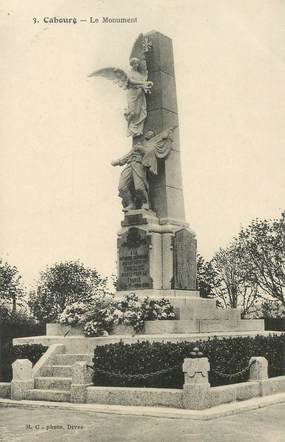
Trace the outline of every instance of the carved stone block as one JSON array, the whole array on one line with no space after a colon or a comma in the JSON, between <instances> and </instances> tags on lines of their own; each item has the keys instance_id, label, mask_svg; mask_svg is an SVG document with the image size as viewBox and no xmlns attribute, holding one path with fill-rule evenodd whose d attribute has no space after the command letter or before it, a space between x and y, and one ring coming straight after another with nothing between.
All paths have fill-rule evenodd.
<instances>
[{"instance_id":1,"label":"carved stone block","mask_svg":"<svg viewBox=\"0 0 285 442\"><path fill-rule=\"evenodd\" d=\"M150 275L150 255L149 253L150 239L146 231L132 226L128 231L122 234L118 241L118 255L119 265L118 290L126 290L145 289L152 288L152 279Z\"/></svg>"},{"instance_id":2,"label":"carved stone block","mask_svg":"<svg viewBox=\"0 0 285 442\"><path fill-rule=\"evenodd\" d=\"M182 229L177 231L174 238L173 251L173 261L174 265L173 276L173 289L181 289L196 290L196 256L197 242L194 234L186 229Z\"/></svg>"}]
</instances>

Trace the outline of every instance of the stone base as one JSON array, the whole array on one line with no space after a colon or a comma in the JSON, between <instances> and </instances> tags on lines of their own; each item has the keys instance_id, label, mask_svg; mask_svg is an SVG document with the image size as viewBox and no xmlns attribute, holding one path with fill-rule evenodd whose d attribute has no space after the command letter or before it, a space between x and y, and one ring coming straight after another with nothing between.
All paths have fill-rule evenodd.
<instances>
[{"instance_id":1,"label":"stone base","mask_svg":"<svg viewBox=\"0 0 285 442\"><path fill-rule=\"evenodd\" d=\"M16 381L12 380L11 385L11 399L17 400L21 400L26 399L26 392L29 390L34 388L34 379L29 379L31 380L21 381L23 380Z\"/></svg>"},{"instance_id":2,"label":"stone base","mask_svg":"<svg viewBox=\"0 0 285 442\"><path fill-rule=\"evenodd\" d=\"M186 290L164 289L136 289L134 290L120 290L116 292L116 298L125 296L131 293L135 293L139 298L149 297L153 299L158 298L165 298L169 299L176 298L174 299L185 298L200 298L199 291L195 290Z\"/></svg>"},{"instance_id":3,"label":"stone base","mask_svg":"<svg viewBox=\"0 0 285 442\"><path fill-rule=\"evenodd\" d=\"M118 255L117 259L118 265L118 289L124 291L137 291L151 289L158 291L163 289L168 290L172 289L177 290L196 291L196 252L197 242L194 232L183 222L178 224L164 223L151 211L139 209L126 212L122 224L122 228L118 234L117 249Z\"/></svg>"},{"instance_id":4,"label":"stone base","mask_svg":"<svg viewBox=\"0 0 285 442\"><path fill-rule=\"evenodd\" d=\"M152 335L177 334L223 332L264 331L264 321L262 320L245 319L241 320L238 315L239 311L233 311L229 310L227 314L218 319L217 318L209 319L207 317L207 312L204 313L205 318L198 319L194 316L192 319L164 320L145 321L144 329L136 335ZM66 338L69 336L83 336L83 327L71 327L56 323L54 324L47 324L47 336L62 336ZM129 335L134 336L136 334L131 326L121 325L115 326L111 335Z\"/></svg>"},{"instance_id":5,"label":"stone base","mask_svg":"<svg viewBox=\"0 0 285 442\"><path fill-rule=\"evenodd\" d=\"M275 332L257 330L253 331L232 331L204 333L181 333L171 334L133 335L129 334L119 335L113 335L106 337L92 337L88 338L83 336L38 336L19 338L13 338L13 345L38 344L49 346L53 344L64 344L67 353L72 354L80 353L93 354L96 346L122 342L126 344L131 344L139 341L158 342L170 342L174 343L179 342L195 342L201 340L206 341L211 338L216 338L221 339L229 337L253 337L257 335L264 336L269 336L273 333L277 335L282 334L282 332Z\"/></svg>"},{"instance_id":6,"label":"stone base","mask_svg":"<svg viewBox=\"0 0 285 442\"><path fill-rule=\"evenodd\" d=\"M183 408L182 400L183 394L182 390L174 389L150 388L138 388L128 387L124 388L120 387L89 387L87 390L87 397L86 402L90 404L92 403L114 405L148 406L155 407L155 406L166 407Z\"/></svg>"}]
</instances>

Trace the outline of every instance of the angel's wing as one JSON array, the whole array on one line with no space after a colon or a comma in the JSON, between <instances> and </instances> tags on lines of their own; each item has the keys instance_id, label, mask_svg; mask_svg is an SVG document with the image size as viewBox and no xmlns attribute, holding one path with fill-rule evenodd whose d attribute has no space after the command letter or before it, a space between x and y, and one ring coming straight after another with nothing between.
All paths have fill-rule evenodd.
<instances>
[{"instance_id":1,"label":"angel's wing","mask_svg":"<svg viewBox=\"0 0 285 442\"><path fill-rule=\"evenodd\" d=\"M136 58L140 59L140 60L145 58L144 51L144 45L143 47L144 37L142 33L137 37L137 38L134 43L130 56L130 60L132 58Z\"/></svg>"},{"instance_id":2,"label":"angel's wing","mask_svg":"<svg viewBox=\"0 0 285 442\"><path fill-rule=\"evenodd\" d=\"M126 73L121 69L112 67L110 67L106 68L100 69L90 74L89 77L100 76L98 77L103 77L107 79L112 81L117 84L121 87L125 89L127 88L128 82L128 77Z\"/></svg>"},{"instance_id":3,"label":"angel's wing","mask_svg":"<svg viewBox=\"0 0 285 442\"><path fill-rule=\"evenodd\" d=\"M149 140L144 142L144 147L146 152L144 156L143 161L144 166L149 168L152 173L157 174L157 158L161 159L166 157L172 149L172 144L173 140L172 135L174 131L177 126L172 127L167 129L163 131Z\"/></svg>"}]
</instances>

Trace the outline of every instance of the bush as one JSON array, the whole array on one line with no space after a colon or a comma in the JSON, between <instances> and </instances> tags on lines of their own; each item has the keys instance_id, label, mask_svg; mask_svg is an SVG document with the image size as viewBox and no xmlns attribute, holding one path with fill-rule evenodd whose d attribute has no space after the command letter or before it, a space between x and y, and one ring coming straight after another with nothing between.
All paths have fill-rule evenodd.
<instances>
[{"instance_id":1,"label":"bush","mask_svg":"<svg viewBox=\"0 0 285 442\"><path fill-rule=\"evenodd\" d=\"M281 301L264 300L261 306L260 317L265 318L276 319L280 319L284 318L285 320L285 306L281 304Z\"/></svg>"},{"instance_id":2,"label":"bush","mask_svg":"<svg viewBox=\"0 0 285 442\"><path fill-rule=\"evenodd\" d=\"M223 385L246 381L248 377L248 370L237 377L230 378L224 375L240 372L248 366L251 356L264 356L269 362L269 377L278 376L284 373L284 360L285 334L282 335L228 338L219 339L215 338L204 341L175 343L145 342L139 342L132 344L124 344L123 342L96 347L93 360L94 364L93 384L99 386L117 386L140 387L169 388L182 388L184 381L184 376L182 369L183 359L189 357L195 346L209 359L211 369L209 379L211 386ZM146 374L159 372L163 372L152 376L145 376Z\"/></svg>"},{"instance_id":3,"label":"bush","mask_svg":"<svg viewBox=\"0 0 285 442\"><path fill-rule=\"evenodd\" d=\"M10 381L12 376L11 363L18 357L14 357L12 342L13 338L31 336L41 335L45 333L45 328L43 324L39 324L34 320L28 317L26 313L21 311L12 313L9 311L5 312L1 307L0 312L0 362L1 360L0 369L0 381ZM1 312L6 314L1 315Z\"/></svg>"},{"instance_id":4,"label":"bush","mask_svg":"<svg viewBox=\"0 0 285 442\"><path fill-rule=\"evenodd\" d=\"M13 346L12 342L8 342L3 346L2 351L3 369L2 376L4 381L9 382L12 378L12 363L17 359L29 359L33 365L37 362L46 351L49 348L40 344L33 344L19 345Z\"/></svg>"},{"instance_id":5,"label":"bush","mask_svg":"<svg viewBox=\"0 0 285 442\"><path fill-rule=\"evenodd\" d=\"M49 348L40 344L26 344L24 345L17 345L13 347L13 351L12 352L15 359L29 359L32 363L34 366L36 363L47 350Z\"/></svg>"}]
</instances>

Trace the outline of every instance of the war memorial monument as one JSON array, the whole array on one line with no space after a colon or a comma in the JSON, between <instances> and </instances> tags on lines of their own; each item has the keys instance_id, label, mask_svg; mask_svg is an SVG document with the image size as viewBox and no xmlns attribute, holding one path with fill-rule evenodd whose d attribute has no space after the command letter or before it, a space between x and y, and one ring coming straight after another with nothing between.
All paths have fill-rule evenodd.
<instances>
[{"instance_id":1,"label":"war memorial monument","mask_svg":"<svg viewBox=\"0 0 285 442\"><path fill-rule=\"evenodd\" d=\"M49 346L49 350L33 368L25 367L31 374L17 381L27 383L23 387L15 388L14 397L19 398L82 402L86 402L86 389L90 380L88 367L96 346L118 342L133 343L142 340L169 342L195 341L213 336L223 337L232 336L254 336L265 333L263 320L241 319L240 309L218 310L215 299L202 299L197 289L196 274L196 256L197 242L196 237L185 218L183 185L181 167L180 149L187 150L187 145L180 146L179 135L179 125L173 52L171 38L154 31L144 35L140 34L136 40L130 55L130 72L126 73L119 68L110 67L99 69L90 75L96 84L108 79L125 89L127 106L123 115L117 117L126 119L126 145L130 144L122 156L111 163L115 167L122 167L118 188L122 204L123 217L117 239L117 297L133 292L140 297L167 298L175 308L176 320L146 321L142 334L136 335L130 327L117 325L110 336L104 337L84 337L81 329L55 324L48 324L46 336L13 339L15 344L38 343ZM112 403L103 387L90 387L90 402ZM202 368L195 370L200 373L210 371L205 358L201 358ZM150 403L155 404L167 401L159 398ZM195 404L189 405L186 399L185 408L195 408ZM207 382L198 392L210 388ZM133 401L118 401L113 403L129 404ZM173 396L181 398L182 393L177 391ZM159 393L152 392L153 396L163 394L161 389ZM145 403L143 399L135 405Z\"/></svg>"},{"instance_id":2,"label":"war memorial monument","mask_svg":"<svg viewBox=\"0 0 285 442\"><path fill-rule=\"evenodd\" d=\"M166 297L176 306L180 321L164 321L152 327L161 327L162 332L170 333L201 332L263 330L262 321L241 321L239 310L216 310L216 300L200 299L196 281L196 257L197 241L194 233L185 219L184 200L180 153L179 126L173 51L171 39L158 32L152 32L146 35L140 34L134 44L129 60L131 69L129 74L117 68L104 68L94 72L91 77L103 77L116 83L127 90L127 108L124 115L127 122L127 134L132 140L132 149L119 159L112 162L112 166L123 166L119 184L119 195L122 200L124 217L117 239L118 286L118 295L134 291L138 296Z\"/></svg>"}]
</instances>

